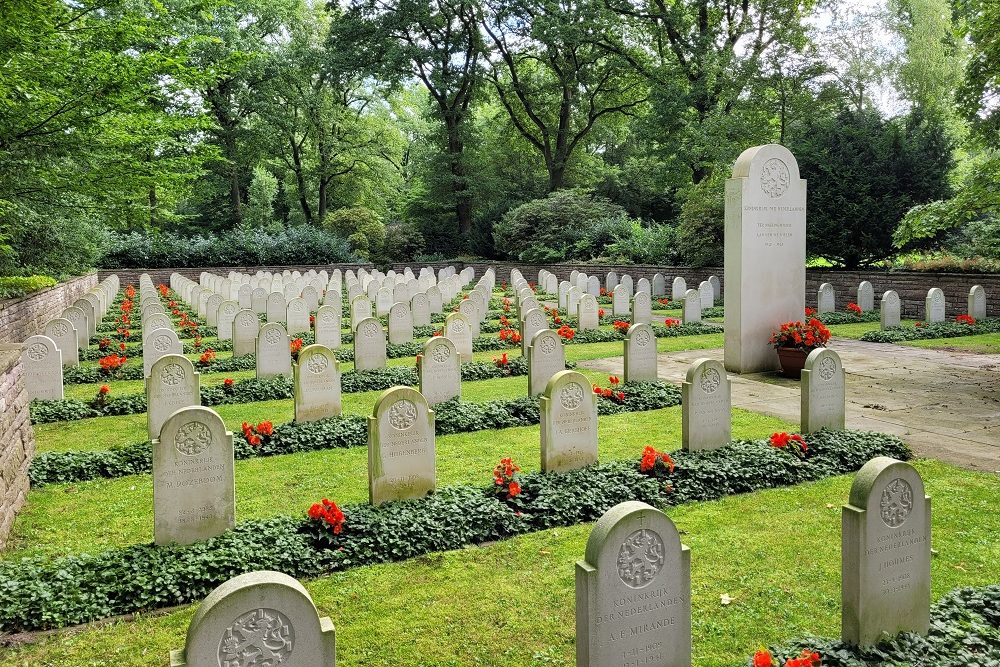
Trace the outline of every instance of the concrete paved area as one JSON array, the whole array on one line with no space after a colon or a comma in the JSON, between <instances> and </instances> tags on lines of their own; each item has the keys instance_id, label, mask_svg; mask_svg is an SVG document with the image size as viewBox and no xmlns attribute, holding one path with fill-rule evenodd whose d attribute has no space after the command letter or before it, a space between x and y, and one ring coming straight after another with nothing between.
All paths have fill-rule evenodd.
<instances>
[{"instance_id":1,"label":"concrete paved area","mask_svg":"<svg viewBox=\"0 0 1000 667\"><path fill-rule=\"evenodd\" d=\"M849 428L879 431L898 435L911 446L918 456L937 459L972 469L1000 474L1000 355L985 355L862 342L854 340L835 338L830 345L842 358L847 376L847 424ZM731 375L733 405L799 423L800 395L797 381L784 379L774 374ZM692 360L703 357L723 359L723 349L661 353L659 357L660 378L680 382ZM580 366L619 375L623 373L623 357L581 362Z\"/></svg>"}]
</instances>

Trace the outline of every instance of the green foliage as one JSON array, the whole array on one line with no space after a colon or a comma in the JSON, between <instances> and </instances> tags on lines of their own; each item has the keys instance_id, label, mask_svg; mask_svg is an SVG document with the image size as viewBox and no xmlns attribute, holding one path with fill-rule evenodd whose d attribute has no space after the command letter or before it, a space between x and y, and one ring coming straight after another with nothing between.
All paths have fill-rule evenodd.
<instances>
[{"instance_id":1,"label":"green foliage","mask_svg":"<svg viewBox=\"0 0 1000 667\"><path fill-rule=\"evenodd\" d=\"M534 200L510 210L493 228L493 236L496 248L508 256L522 261L543 264L575 259L591 259L603 250L591 239L600 238L610 226L629 224L624 209L606 199L571 190L556 191L543 199Z\"/></svg>"},{"instance_id":2,"label":"green foliage","mask_svg":"<svg viewBox=\"0 0 1000 667\"><path fill-rule=\"evenodd\" d=\"M907 210L916 204L946 196L949 192L947 174L952 162L950 146L939 123L914 113L903 121L886 121L873 111L853 112L844 110L834 118L819 117L809 120L796 129L789 146L798 161L801 176L809 181L809 220L807 242L810 255L824 257L848 268L869 265L893 255L893 232Z\"/></svg>"},{"instance_id":3,"label":"green foliage","mask_svg":"<svg viewBox=\"0 0 1000 667\"><path fill-rule=\"evenodd\" d=\"M929 632L925 636L914 633L903 633L868 647L859 647L837 640L810 638L793 641L771 649L774 656L781 662L797 656L804 649L819 652L824 667L893 667L897 665L933 664L937 667L957 667L986 666L1000 663L1000 584L978 588L959 588L947 594L931 607Z\"/></svg>"},{"instance_id":4,"label":"green foliage","mask_svg":"<svg viewBox=\"0 0 1000 667\"><path fill-rule=\"evenodd\" d=\"M266 169L259 165L254 168L252 181L248 190L248 199L244 214L244 222L248 225L254 227L263 227L273 222L275 218L274 213L274 204L278 191L278 180Z\"/></svg>"},{"instance_id":5,"label":"green foliage","mask_svg":"<svg viewBox=\"0 0 1000 667\"><path fill-rule=\"evenodd\" d=\"M367 259L378 255L382 250L386 240L386 227L379 216L372 210L364 207L352 207L339 209L329 214L323 221L324 227L347 239L353 252L360 257Z\"/></svg>"},{"instance_id":6,"label":"green foliage","mask_svg":"<svg viewBox=\"0 0 1000 667\"><path fill-rule=\"evenodd\" d=\"M987 146L994 149L1000 148L1000 111L996 102L1000 93L1000 31L996 30L1000 22L1000 4L988 1L964 2L956 6L956 11L963 15L967 25L967 38L972 47L966 66L965 79L959 90L958 99L960 106L978 134Z\"/></svg>"},{"instance_id":7,"label":"green foliage","mask_svg":"<svg viewBox=\"0 0 1000 667\"><path fill-rule=\"evenodd\" d=\"M690 188L682 206L676 233L677 251L685 263L694 266L722 266L723 262L725 212L724 199L725 174L717 173L711 178L705 180Z\"/></svg>"},{"instance_id":8,"label":"green foliage","mask_svg":"<svg viewBox=\"0 0 1000 667\"><path fill-rule=\"evenodd\" d=\"M0 300L17 298L56 285L56 280L47 276L35 276L22 277L18 276L10 277L0 277Z\"/></svg>"},{"instance_id":9,"label":"green foliage","mask_svg":"<svg viewBox=\"0 0 1000 667\"><path fill-rule=\"evenodd\" d=\"M522 476L522 493L508 504L496 499L492 488L448 487L420 500L344 507L344 531L334 536L319 522L289 517L244 522L220 536L186 546L139 545L53 559L38 557L0 563L0 628L7 632L54 628L137 611L183 604L204 598L213 587L240 573L264 569L280 571L298 578L381 562L393 561L508 537L540 529L592 521L623 500L640 500L657 506L722 498L730 494L791 485L855 471L876 455L910 459L908 447L894 436L856 431L822 431L808 436L810 454L805 460L773 448L765 441L740 441L711 452L672 452L678 467L666 486L661 479L640 473L637 461L603 463L563 474L532 473Z\"/></svg>"},{"instance_id":10,"label":"green foliage","mask_svg":"<svg viewBox=\"0 0 1000 667\"><path fill-rule=\"evenodd\" d=\"M868 322L879 322L881 318L880 312L876 310L871 310L861 313L860 315L852 312L829 312L816 314L814 317L826 325L854 324Z\"/></svg>"},{"instance_id":11,"label":"green foliage","mask_svg":"<svg viewBox=\"0 0 1000 667\"><path fill-rule=\"evenodd\" d=\"M280 265L299 264L306 258L311 262L320 264L353 262L357 259L341 236L314 227L299 225L278 230L256 229L241 227L215 235L182 236L168 232L151 234L137 232L115 235L110 241L101 262L103 268L143 268Z\"/></svg>"},{"instance_id":12,"label":"green foliage","mask_svg":"<svg viewBox=\"0 0 1000 667\"><path fill-rule=\"evenodd\" d=\"M860 339L866 342L891 343L918 340L963 337L984 334L1000 333L1000 319L993 318L978 321L973 325L954 322L941 322L925 324L913 327L905 326L866 332Z\"/></svg>"}]
</instances>

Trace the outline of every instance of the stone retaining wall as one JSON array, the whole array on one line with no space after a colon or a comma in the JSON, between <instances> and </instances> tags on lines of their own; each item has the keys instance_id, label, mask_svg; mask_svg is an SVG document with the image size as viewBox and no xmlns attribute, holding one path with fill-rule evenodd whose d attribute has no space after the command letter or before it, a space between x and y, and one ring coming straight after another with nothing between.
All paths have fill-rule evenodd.
<instances>
[{"instance_id":1,"label":"stone retaining wall","mask_svg":"<svg viewBox=\"0 0 1000 667\"><path fill-rule=\"evenodd\" d=\"M35 451L35 438L30 424L27 394L23 382L23 370L20 361L20 352L15 350L0 350L0 549L4 546L13 526L17 513L25 502L29 487L28 468Z\"/></svg>"},{"instance_id":2,"label":"stone retaining wall","mask_svg":"<svg viewBox=\"0 0 1000 667\"><path fill-rule=\"evenodd\" d=\"M62 310L69 306L89 290L97 286L99 275L95 272L59 283L52 287L15 299L0 301L0 343L19 343L28 337L41 332L46 322L53 318L58 317Z\"/></svg>"},{"instance_id":3,"label":"stone retaining wall","mask_svg":"<svg viewBox=\"0 0 1000 667\"><path fill-rule=\"evenodd\" d=\"M138 285L139 277L144 273L148 273L154 285L163 284L169 284L170 274L177 273L195 281L199 280L201 272L205 271L225 277L231 271L241 272L251 274L261 271L268 271L272 273L279 273L286 270L304 273L312 269L318 272L324 269L330 272L334 269L340 268L343 272L349 269L356 271L360 268L372 269L375 265L364 263L359 264L341 264L278 266L221 266L213 267L138 269L100 269L98 273L101 281L111 274L118 274L122 288L129 284Z\"/></svg>"}]
</instances>

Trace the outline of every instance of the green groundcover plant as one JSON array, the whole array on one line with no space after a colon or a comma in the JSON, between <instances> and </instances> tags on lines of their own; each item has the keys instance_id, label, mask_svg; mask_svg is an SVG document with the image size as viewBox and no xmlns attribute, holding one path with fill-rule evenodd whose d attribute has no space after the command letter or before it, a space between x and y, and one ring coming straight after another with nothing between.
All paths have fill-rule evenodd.
<instances>
[{"instance_id":1,"label":"green groundcover plant","mask_svg":"<svg viewBox=\"0 0 1000 667\"><path fill-rule=\"evenodd\" d=\"M866 342L893 343L917 340L960 337L1000 332L1000 317L976 321L972 324L961 322L941 322L925 324L918 322L916 326L905 326L895 327L884 330L866 332L860 339Z\"/></svg>"},{"instance_id":2,"label":"green groundcover plant","mask_svg":"<svg viewBox=\"0 0 1000 667\"><path fill-rule=\"evenodd\" d=\"M219 536L187 546L134 545L93 554L78 554L55 558L35 557L0 564L0 629L9 632L62 627L117 615L193 602L202 599L216 586L237 574L257 570L277 570L299 578L375 563L400 560L545 529L596 520L611 507L626 500L639 500L660 507L797 484L855 471L876 455L910 459L908 447L893 435L855 431L822 431L808 435L808 456L772 446L769 440L738 441L712 452L672 452L672 469L660 465L644 472L640 460L606 462L563 474L532 473L520 475L519 491L513 499L498 496L495 485L446 487L420 500L342 507L343 519L338 532L318 512L304 517L283 517L245 522Z\"/></svg>"}]
</instances>

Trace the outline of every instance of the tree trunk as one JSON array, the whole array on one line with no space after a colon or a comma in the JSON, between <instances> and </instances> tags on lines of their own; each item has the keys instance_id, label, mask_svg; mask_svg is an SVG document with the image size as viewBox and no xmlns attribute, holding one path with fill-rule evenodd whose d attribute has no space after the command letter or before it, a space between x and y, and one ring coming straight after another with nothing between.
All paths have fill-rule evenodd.
<instances>
[{"instance_id":1,"label":"tree trunk","mask_svg":"<svg viewBox=\"0 0 1000 667\"><path fill-rule=\"evenodd\" d=\"M157 222L157 215L156 215L158 204L158 199L155 184L149 188L148 192L149 214L149 223L151 227L155 227Z\"/></svg>"},{"instance_id":2,"label":"tree trunk","mask_svg":"<svg viewBox=\"0 0 1000 667\"><path fill-rule=\"evenodd\" d=\"M303 168L299 146L296 142L294 136L291 136L290 142L298 195L299 204L307 224L313 224L313 218L311 209L308 202L306 190L306 185L303 172Z\"/></svg>"},{"instance_id":3,"label":"tree trunk","mask_svg":"<svg viewBox=\"0 0 1000 667\"><path fill-rule=\"evenodd\" d=\"M472 209L467 178L463 162L464 143L461 137L461 130L458 117L449 113L446 117L447 147L451 178L450 188L455 202L455 211L460 235L464 237L468 236L472 228Z\"/></svg>"}]
</instances>

